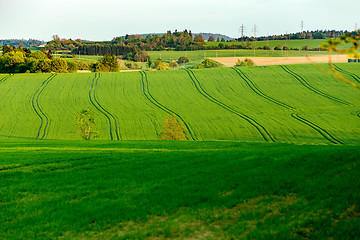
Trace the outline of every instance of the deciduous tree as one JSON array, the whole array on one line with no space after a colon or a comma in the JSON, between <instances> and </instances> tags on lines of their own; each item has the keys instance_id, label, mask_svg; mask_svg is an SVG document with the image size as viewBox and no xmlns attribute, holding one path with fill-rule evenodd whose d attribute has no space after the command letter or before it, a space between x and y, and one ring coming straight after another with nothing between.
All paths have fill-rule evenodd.
<instances>
[{"instance_id":1,"label":"deciduous tree","mask_svg":"<svg viewBox=\"0 0 360 240\"><path fill-rule=\"evenodd\" d=\"M173 60L173 61L170 62L169 66L174 69L175 68L178 66L177 62Z\"/></svg>"},{"instance_id":2,"label":"deciduous tree","mask_svg":"<svg viewBox=\"0 0 360 240\"><path fill-rule=\"evenodd\" d=\"M167 115L162 125L163 129L159 137L160 140L185 140L187 139L185 133L185 128L182 122L177 120L175 115L174 114L170 115L171 114Z\"/></svg>"},{"instance_id":3,"label":"deciduous tree","mask_svg":"<svg viewBox=\"0 0 360 240\"><path fill-rule=\"evenodd\" d=\"M98 132L96 130L96 126L92 111L89 109L83 109L83 110L77 113L75 113L77 122L76 121L76 126L79 130L80 135L83 140L89 140L98 136Z\"/></svg>"}]
</instances>

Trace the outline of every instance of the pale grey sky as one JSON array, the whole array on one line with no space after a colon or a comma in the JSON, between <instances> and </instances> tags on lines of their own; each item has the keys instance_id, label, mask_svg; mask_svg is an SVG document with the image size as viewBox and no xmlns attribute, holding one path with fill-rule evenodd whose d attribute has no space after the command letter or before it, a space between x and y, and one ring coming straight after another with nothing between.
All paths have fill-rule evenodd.
<instances>
[{"instance_id":1,"label":"pale grey sky","mask_svg":"<svg viewBox=\"0 0 360 240\"><path fill-rule=\"evenodd\" d=\"M356 22L360 25L360 16L358 12L360 5L360 0L344 0L340 1L334 0L181 0L177 1L161 0L63 0L59 1L49 0L0 0L0 39L18 38L46 40L50 40L52 35L57 34L62 38L78 38L92 40L110 40L114 37L135 33L153 33L189 29L193 32L205 32L220 33L235 37L239 36L239 28L243 23L246 28L246 35L252 36L251 28L256 24L259 31L257 35L279 34L287 32L300 32L300 22L304 21L304 30L328 29L345 30L354 30Z\"/></svg>"}]
</instances>

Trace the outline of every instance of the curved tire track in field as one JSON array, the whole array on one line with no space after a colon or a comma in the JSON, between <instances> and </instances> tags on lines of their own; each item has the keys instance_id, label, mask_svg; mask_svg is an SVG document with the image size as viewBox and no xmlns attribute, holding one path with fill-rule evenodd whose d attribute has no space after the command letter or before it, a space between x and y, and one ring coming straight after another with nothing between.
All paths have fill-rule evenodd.
<instances>
[{"instance_id":1,"label":"curved tire track in field","mask_svg":"<svg viewBox=\"0 0 360 240\"><path fill-rule=\"evenodd\" d=\"M335 138L331 135L324 129L313 123L299 116L298 114L294 113L291 116L307 125L311 127L315 130L319 132L323 137L334 144L343 144L343 143Z\"/></svg>"},{"instance_id":2,"label":"curved tire track in field","mask_svg":"<svg viewBox=\"0 0 360 240\"><path fill-rule=\"evenodd\" d=\"M215 98L210 95L204 90L199 81L192 71L187 69L185 69L198 92L210 101L216 104L234 114L243 119L256 128L256 129L260 134L265 141L269 142L273 142L277 141L275 139L269 132L265 127L260 124L255 120L249 116L245 114L239 112L235 110L229 106Z\"/></svg>"},{"instance_id":3,"label":"curved tire track in field","mask_svg":"<svg viewBox=\"0 0 360 240\"><path fill-rule=\"evenodd\" d=\"M9 78L12 76L10 74L6 76L1 79L0 80L0 84L4 82Z\"/></svg>"},{"instance_id":4,"label":"curved tire track in field","mask_svg":"<svg viewBox=\"0 0 360 240\"><path fill-rule=\"evenodd\" d=\"M40 125L36 136L35 139L39 139L43 140L47 134L47 131L50 120L46 115L42 109L39 104L39 99L41 94L49 83L50 82L55 78L56 74L51 74L41 85L36 91L33 95L31 99L31 103L32 107L36 114L40 119Z\"/></svg>"},{"instance_id":5,"label":"curved tire track in field","mask_svg":"<svg viewBox=\"0 0 360 240\"><path fill-rule=\"evenodd\" d=\"M89 99L92 105L102 114L107 118L109 125L109 129L110 139L113 140L120 140L121 136L119 134L117 121L113 114L112 114L100 104L97 98L96 93L96 88L98 84L98 81L100 77L100 73L95 73L95 75L93 79L92 78L91 86L89 92Z\"/></svg>"},{"instance_id":6,"label":"curved tire track in field","mask_svg":"<svg viewBox=\"0 0 360 240\"><path fill-rule=\"evenodd\" d=\"M240 70L233 67L233 68L238 74L256 94L266 99L266 100L270 101L287 109L293 110L294 111L298 111L296 108L281 102L263 93L246 75ZM300 122L305 124L317 131L324 138L332 143L337 144L343 144L342 142L338 140L330 134L323 128L312 122L302 117L297 113L292 113L291 116L292 117ZM248 84L251 83L252 85Z\"/></svg>"},{"instance_id":7,"label":"curved tire track in field","mask_svg":"<svg viewBox=\"0 0 360 240\"><path fill-rule=\"evenodd\" d=\"M255 93L261 97L265 98L265 99L274 103L289 110L296 110L296 108L284 103L277 100L269 96L261 91L246 75L240 70L234 67L232 69L236 71L239 76L243 79L251 90Z\"/></svg>"},{"instance_id":8,"label":"curved tire track in field","mask_svg":"<svg viewBox=\"0 0 360 240\"><path fill-rule=\"evenodd\" d=\"M168 114L173 114L179 118L184 124L192 140L197 140L191 129L190 125L184 120L181 116L170 109L166 107L157 101L151 94L149 90L149 86L148 82L147 75L144 71L140 71L141 76L142 90L143 94L147 100L151 102L154 105Z\"/></svg>"},{"instance_id":9,"label":"curved tire track in field","mask_svg":"<svg viewBox=\"0 0 360 240\"><path fill-rule=\"evenodd\" d=\"M360 83L360 77L357 75L349 71L345 70L341 68L335 64L333 64L333 65L336 71L337 70L339 72L344 73L350 75L353 79L359 83ZM360 111L356 111L358 112L355 112L352 114L358 117L360 117Z\"/></svg>"},{"instance_id":10,"label":"curved tire track in field","mask_svg":"<svg viewBox=\"0 0 360 240\"><path fill-rule=\"evenodd\" d=\"M350 75L353 79L359 83L360 83L360 77L353 73L348 71L341 68L335 64L333 64L334 68L339 72L340 72Z\"/></svg>"},{"instance_id":11,"label":"curved tire track in field","mask_svg":"<svg viewBox=\"0 0 360 240\"><path fill-rule=\"evenodd\" d=\"M302 77L293 71L288 68L288 67L284 65L280 65L281 68L286 72L292 76L298 81L305 87L311 91L312 91L317 94L329 99L338 103L344 104L345 105L352 106L352 104L350 103L335 97L325 93L318 89L314 87L310 84Z\"/></svg>"}]
</instances>

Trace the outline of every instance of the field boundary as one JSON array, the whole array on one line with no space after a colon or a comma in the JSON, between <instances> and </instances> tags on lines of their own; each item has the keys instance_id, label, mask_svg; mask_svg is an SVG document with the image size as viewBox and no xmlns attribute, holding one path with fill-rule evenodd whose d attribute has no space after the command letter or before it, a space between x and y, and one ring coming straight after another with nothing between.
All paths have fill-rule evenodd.
<instances>
[{"instance_id":1,"label":"field boundary","mask_svg":"<svg viewBox=\"0 0 360 240\"><path fill-rule=\"evenodd\" d=\"M140 71L141 76L142 90L143 94L147 100L151 102L154 105L168 114L173 114L179 118L184 124L190 136L193 140L197 140L197 139L191 129L189 123L186 122L180 115L168 108L163 105L156 100L151 94L149 90L149 86L146 72L142 71Z\"/></svg>"},{"instance_id":2,"label":"field boundary","mask_svg":"<svg viewBox=\"0 0 360 240\"><path fill-rule=\"evenodd\" d=\"M54 79L57 74L51 74L41 85L36 91L33 95L31 99L31 103L32 107L36 114L40 119L40 125L36 136L35 139L38 139L40 137L40 139L43 140L47 134L47 130L50 123L50 120L41 108L39 104L39 100L40 96L49 83L50 82ZM40 132L42 132L42 136L41 137L40 136Z\"/></svg>"},{"instance_id":3,"label":"field boundary","mask_svg":"<svg viewBox=\"0 0 360 240\"><path fill-rule=\"evenodd\" d=\"M92 80L91 86L89 92L89 97L90 101L95 108L107 118L109 125L109 129L110 139L113 141L116 136L116 140L120 140L122 136L119 136L118 127L117 121L113 114L112 114L100 104L96 96L96 88L98 84L98 81L101 75L100 73L95 73L95 75L93 79ZM113 135L113 130L114 128L114 133L115 137ZM111 124L113 120L114 124Z\"/></svg>"},{"instance_id":4,"label":"field boundary","mask_svg":"<svg viewBox=\"0 0 360 240\"><path fill-rule=\"evenodd\" d=\"M346 101L340 99L336 97L330 95L321 91L310 84L301 76L292 70L290 70L287 66L283 65L280 65L280 66L284 71L292 76L305 87L311 91L312 91L317 94L334 101L345 105L352 106L354 105Z\"/></svg>"},{"instance_id":5,"label":"field boundary","mask_svg":"<svg viewBox=\"0 0 360 240\"><path fill-rule=\"evenodd\" d=\"M235 110L229 106L224 103L213 97L204 90L199 81L191 70L187 69L185 71L187 72L190 78L198 92L210 101L218 105L232 113L236 115L245 120L254 127L255 127L265 141L269 141L276 142L275 138L271 135L267 129L255 120L249 116L245 114L239 112Z\"/></svg>"}]
</instances>

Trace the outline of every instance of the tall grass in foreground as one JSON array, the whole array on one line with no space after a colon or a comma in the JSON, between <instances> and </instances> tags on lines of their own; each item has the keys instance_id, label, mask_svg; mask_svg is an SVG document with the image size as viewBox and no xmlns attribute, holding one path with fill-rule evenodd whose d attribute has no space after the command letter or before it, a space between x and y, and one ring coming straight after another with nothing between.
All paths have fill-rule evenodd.
<instances>
[{"instance_id":1,"label":"tall grass in foreground","mask_svg":"<svg viewBox=\"0 0 360 240\"><path fill-rule=\"evenodd\" d=\"M0 141L0 239L51 239L55 238L78 239L200 238L213 239L315 239L350 239L359 236L360 214L359 204L360 198L358 177L360 173L360 152L357 146L321 146L224 142L210 142L126 141L120 142L98 141L83 142L75 141L13 141Z\"/></svg>"}]
</instances>

